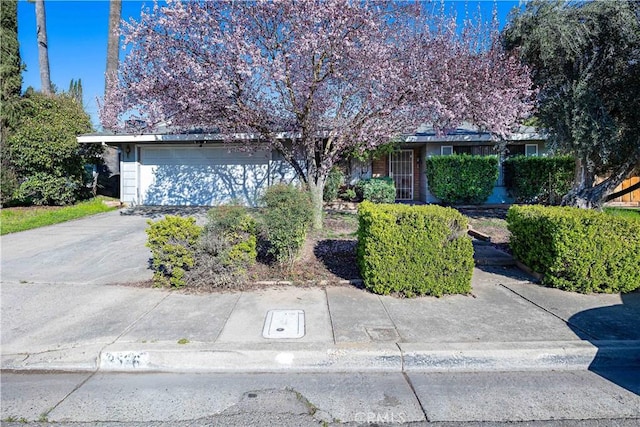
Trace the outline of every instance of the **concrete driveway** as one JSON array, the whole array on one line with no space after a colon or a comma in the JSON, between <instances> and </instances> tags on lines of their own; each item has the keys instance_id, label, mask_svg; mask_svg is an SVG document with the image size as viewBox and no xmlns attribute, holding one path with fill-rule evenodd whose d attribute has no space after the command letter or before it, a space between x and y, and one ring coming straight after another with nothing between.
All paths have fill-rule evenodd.
<instances>
[{"instance_id":1,"label":"concrete driveway","mask_svg":"<svg viewBox=\"0 0 640 427\"><path fill-rule=\"evenodd\" d=\"M148 268L151 255L149 249L145 247L147 215L123 215L119 210L55 225L7 235L0 237L1 263L1 282L68 283L116 284L150 279L153 273Z\"/></svg>"}]
</instances>

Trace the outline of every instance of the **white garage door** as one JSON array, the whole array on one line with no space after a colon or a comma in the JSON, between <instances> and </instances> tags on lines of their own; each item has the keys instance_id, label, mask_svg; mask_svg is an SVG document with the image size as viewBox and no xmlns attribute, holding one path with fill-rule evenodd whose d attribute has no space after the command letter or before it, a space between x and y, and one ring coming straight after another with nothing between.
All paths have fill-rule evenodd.
<instances>
[{"instance_id":1,"label":"white garage door","mask_svg":"<svg viewBox=\"0 0 640 427\"><path fill-rule=\"evenodd\" d=\"M175 147L141 147L140 152L139 186L141 203L147 205L188 206L210 206L228 202L235 199L254 206L261 193L268 186L270 151L262 151L250 153L236 151L227 146L223 147L199 146Z\"/></svg>"}]
</instances>

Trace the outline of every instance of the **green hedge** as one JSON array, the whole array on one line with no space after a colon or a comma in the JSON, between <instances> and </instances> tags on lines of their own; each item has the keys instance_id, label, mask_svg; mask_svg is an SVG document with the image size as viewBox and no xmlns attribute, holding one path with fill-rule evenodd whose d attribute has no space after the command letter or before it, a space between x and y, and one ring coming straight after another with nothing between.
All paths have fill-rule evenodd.
<instances>
[{"instance_id":1,"label":"green hedge","mask_svg":"<svg viewBox=\"0 0 640 427\"><path fill-rule=\"evenodd\" d=\"M505 181L509 194L519 203L559 204L562 198L572 187L575 171L575 159L569 156L543 157L521 156L510 157L504 161Z\"/></svg>"},{"instance_id":2,"label":"green hedge","mask_svg":"<svg viewBox=\"0 0 640 427\"><path fill-rule=\"evenodd\" d=\"M399 293L406 296L425 295L439 296L446 294L469 293L471 289L471 279L474 262L471 240L467 236L467 219L454 209L430 205L416 206L381 204L375 204L365 201L360 204L358 211L359 222L357 256L361 274L367 289L378 294Z\"/></svg>"},{"instance_id":3,"label":"green hedge","mask_svg":"<svg viewBox=\"0 0 640 427\"><path fill-rule=\"evenodd\" d=\"M561 289L585 293L596 292L628 292L640 287L640 221L613 216L606 213L567 207L513 206L508 210L507 219L508 227L511 233L510 245L515 257L534 270L544 275L543 284Z\"/></svg>"},{"instance_id":4,"label":"green hedge","mask_svg":"<svg viewBox=\"0 0 640 427\"><path fill-rule=\"evenodd\" d=\"M479 204L485 201L491 194L498 177L498 158L494 156L475 156L464 154L458 155L453 155L428 157L426 161L426 171L429 189L432 194L446 204Z\"/></svg>"}]
</instances>

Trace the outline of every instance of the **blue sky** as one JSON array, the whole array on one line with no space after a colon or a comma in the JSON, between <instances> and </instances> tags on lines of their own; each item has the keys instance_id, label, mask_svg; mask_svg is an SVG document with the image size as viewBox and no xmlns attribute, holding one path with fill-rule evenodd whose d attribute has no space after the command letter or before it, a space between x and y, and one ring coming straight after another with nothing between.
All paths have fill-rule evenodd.
<instances>
[{"instance_id":1,"label":"blue sky","mask_svg":"<svg viewBox=\"0 0 640 427\"><path fill-rule=\"evenodd\" d=\"M60 90L67 90L71 79L82 79L85 109L90 114L95 128L99 127L96 98L103 96L108 24L109 1L78 0L45 0L49 53L50 71L52 83ZM41 87L38 69L38 57L36 37L35 5L24 0L20 0L18 6L18 31L22 61L26 64L26 69L23 73L23 90L30 86L37 90ZM500 22L504 24L509 11L520 3L518 0L478 1L449 1L458 11L459 16L464 14L465 8L473 15L480 7L484 18L489 20L493 6L497 3ZM143 5L152 6L153 0L141 1L123 0L122 19L137 18Z\"/></svg>"}]
</instances>

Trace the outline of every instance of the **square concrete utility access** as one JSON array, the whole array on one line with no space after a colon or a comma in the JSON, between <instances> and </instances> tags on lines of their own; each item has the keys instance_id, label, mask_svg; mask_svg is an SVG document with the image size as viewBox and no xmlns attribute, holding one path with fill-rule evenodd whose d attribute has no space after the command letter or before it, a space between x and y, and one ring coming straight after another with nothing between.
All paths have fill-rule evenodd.
<instances>
[{"instance_id":1,"label":"square concrete utility access","mask_svg":"<svg viewBox=\"0 0 640 427\"><path fill-rule=\"evenodd\" d=\"M297 339L302 338L305 334L305 314L303 310L269 310L267 313L263 330L263 338L282 338Z\"/></svg>"}]
</instances>

